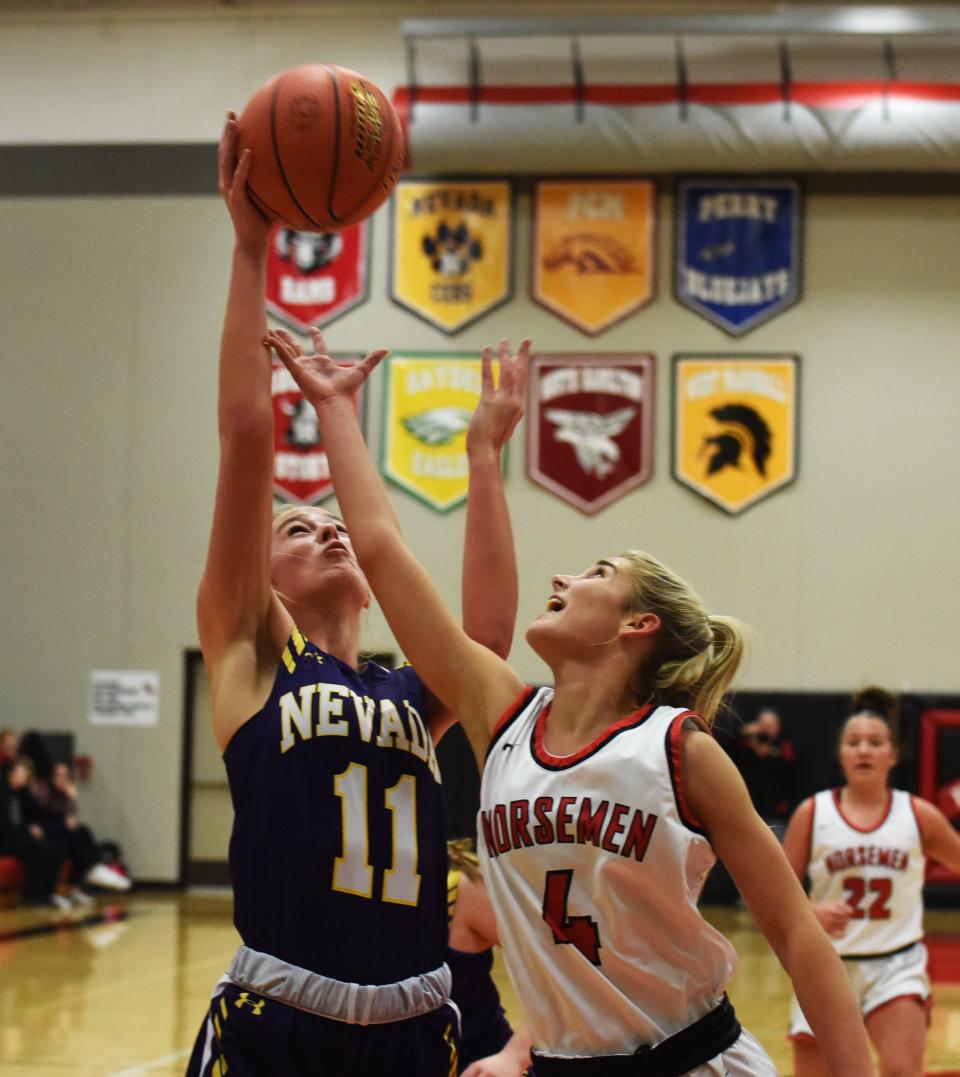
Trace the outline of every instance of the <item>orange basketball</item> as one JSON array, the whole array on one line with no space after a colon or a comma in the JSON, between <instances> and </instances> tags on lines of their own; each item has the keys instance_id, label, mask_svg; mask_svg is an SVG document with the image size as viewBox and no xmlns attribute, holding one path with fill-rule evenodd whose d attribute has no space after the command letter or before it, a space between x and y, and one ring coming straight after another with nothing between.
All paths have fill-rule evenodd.
<instances>
[{"instance_id":1,"label":"orange basketball","mask_svg":"<svg viewBox=\"0 0 960 1077\"><path fill-rule=\"evenodd\" d=\"M249 148L254 152L247 186L252 199L265 215L298 231L333 232L366 218L389 196L401 173L405 156L404 132L396 111L381 89L358 73L333 65L307 64L279 73L253 94L239 119L238 154Z\"/></svg>"}]
</instances>

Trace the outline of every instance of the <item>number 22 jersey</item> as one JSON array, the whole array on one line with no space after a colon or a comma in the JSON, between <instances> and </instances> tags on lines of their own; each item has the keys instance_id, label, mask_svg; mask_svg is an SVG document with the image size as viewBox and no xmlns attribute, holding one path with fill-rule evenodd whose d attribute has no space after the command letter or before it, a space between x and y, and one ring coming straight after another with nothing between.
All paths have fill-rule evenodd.
<instances>
[{"instance_id":1,"label":"number 22 jersey","mask_svg":"<svg viewBox=\"0 0 960 1077\"><path fill-rule=\"evenodd\" d=\"M909 792L891 789L886 813L876 827L864 829L852 824L842 812L840 789L819 791L813 799L808 870L812 902L844 901L854 909L842 938L831 940L843 957L882 955L908 946L922 940L922 891L925 872L925 860L920 829Z\"/></svg>"},{"instance_id":2,"label":"number 22 jersey","mask_svg":"<svg viewBox=\"0 0 960 1077\"><path fill-rule=\"evenodd\" d=\"M729 942L701 917L696 904L704 879L717 857L684 804L681 781L681 731L686 722L701 724L690 712L670 707L644 707L609 727L598 739L571 756L553 757L544 745L552 688L528 689L495 730L482 777L478 846L497 919L503 953L538 1050L550 1055L587 1056L631 1052L643 1044L653 1045L689 1026L716 1006L736 966L736 954Z\"/></svg>"}]
</instances>

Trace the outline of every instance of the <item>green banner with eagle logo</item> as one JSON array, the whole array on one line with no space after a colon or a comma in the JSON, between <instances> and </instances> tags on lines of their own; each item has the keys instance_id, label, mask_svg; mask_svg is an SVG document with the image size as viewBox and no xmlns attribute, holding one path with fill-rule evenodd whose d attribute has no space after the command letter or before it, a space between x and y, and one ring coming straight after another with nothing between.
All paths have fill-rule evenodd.
<instances>
[{"instance_id":1,"label":"green banner with eagle logo","mask_svg":"<svg viewBox=\"0 0 960 1077\"><path fill-rule=\"evenodd\" d=\"M481 392L481 362L478 354L424 353L395 353L384 362L384 390L381 471L386 478L438 512L446 512L465 502L468 486L468 467L466 449L466 431ZM494 362L494 377L498 374L499 363Z\"/></svg>"},{"instance_id":2,"label":"green banner with eagle logo","mask_svg":"<svg viewBox=\"0 0 960 1077\"><path fill-rule=\"evenodd\" d=\"M676 355L673 361L673 472L675 479L730 514L738 514L794 481L798 468L799 356L778 354L754 355Z\"/></svg>"}]
</instances>

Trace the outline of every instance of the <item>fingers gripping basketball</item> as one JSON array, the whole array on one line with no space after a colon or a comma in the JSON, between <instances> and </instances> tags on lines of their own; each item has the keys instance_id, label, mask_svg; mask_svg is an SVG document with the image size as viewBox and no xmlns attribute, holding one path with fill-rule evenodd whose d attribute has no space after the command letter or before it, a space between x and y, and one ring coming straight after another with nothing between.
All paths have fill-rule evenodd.
<instances>
[{"instance_id":1,"label":"fingers gripping basketball","mask_svg":"<svg viewBox=\"0 0 960 1077\"><path fill-rule=\"evenodd\" d=\"M265 215L298 231L335 231L366 218L389 196L402 170L406 150L403 129L396 111L381 89L358 73L333 65L307 64L281 72L254 93L239 119L238 155L251 148L253 158L246 186L254 202Z\"/></svg>"}]
</instances>

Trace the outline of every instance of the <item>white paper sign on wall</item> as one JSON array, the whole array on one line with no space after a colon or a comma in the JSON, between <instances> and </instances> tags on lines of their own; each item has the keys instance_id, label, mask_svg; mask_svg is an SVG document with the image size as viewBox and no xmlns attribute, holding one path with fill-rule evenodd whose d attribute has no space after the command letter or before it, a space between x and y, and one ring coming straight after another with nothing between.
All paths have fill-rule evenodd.
<instances>
[{"instance_id":1,"label":"white paper sign on wall","mask_svg":"<svg viewBox=\"0 0 960 1077\"><path fill-rule=\"evenodd\" d=\"M93 725L153 726L158 723L159 676L157 672L137 671L94 670L90 672L89 687L89 720Z\"/></svg>"}]
</instances>

